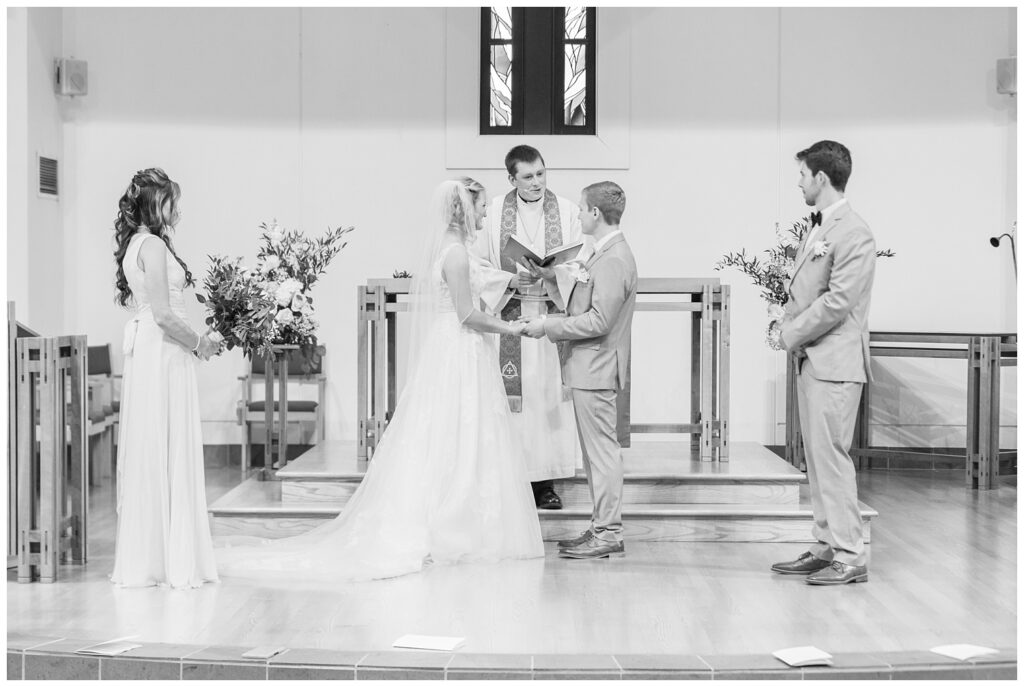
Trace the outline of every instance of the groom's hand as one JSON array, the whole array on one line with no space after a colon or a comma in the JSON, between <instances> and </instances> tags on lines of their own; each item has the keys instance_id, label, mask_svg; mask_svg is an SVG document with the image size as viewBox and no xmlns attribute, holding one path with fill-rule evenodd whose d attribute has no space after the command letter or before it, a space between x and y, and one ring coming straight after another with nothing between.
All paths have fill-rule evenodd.
<instances>
[{"instance_id":1,"label":"groom's hand","mask_svg":"<svg viewBox=\"0 0 1024 687\"><path fill-rule=\"evenodd\" d=\"M544 325L543 318L538 318L524 321L524 327L522 333L523 336L528 336L537 339L544 337Z\"/></svg>"}]
</instances>

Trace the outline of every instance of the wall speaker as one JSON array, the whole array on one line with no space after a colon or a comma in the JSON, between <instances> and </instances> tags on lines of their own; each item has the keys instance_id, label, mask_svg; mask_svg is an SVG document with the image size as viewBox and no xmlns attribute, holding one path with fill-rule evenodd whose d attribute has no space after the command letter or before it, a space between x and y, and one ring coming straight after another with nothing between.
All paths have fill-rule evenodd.
<instances>
[{"instance_id":1,"label":"wall speaker","mask_svg":"<svg viewBox=\"0 0 1024 687\"><path fill-rule=\"evenodd\" d=\"M61 95L74 96L86 95L88 91L88 82L87 61L68 58L57 58L55 62L55 92Z\"/></svg>"},{"instance_id":2,"label":"wall speaker","mask_svg":"<svg viewBox=\"0 0 1024 687\"><path fill-rule=\"evenodd\" d=\"M997 59L996 78L997 92L1001 94L1016 95L1016 57Z\"/></svg>"}]
</instances>

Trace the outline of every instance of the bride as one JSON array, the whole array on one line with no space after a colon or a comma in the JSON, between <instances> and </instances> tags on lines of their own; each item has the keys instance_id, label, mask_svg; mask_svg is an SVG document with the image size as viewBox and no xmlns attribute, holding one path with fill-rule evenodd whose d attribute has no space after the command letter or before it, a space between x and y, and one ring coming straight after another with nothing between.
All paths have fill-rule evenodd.
<instances>
[{"instance_id":1,"label":"bride","mask_svg":"<svg viewBox=\"0 0 1024 687\"><path fill-rule=\"evenodd\" d=\"M435 196L437 213L428 230L426 258L415 273L409 299L413 322L409 359L409 376L396 410L359 487L336 519L298 536L248 545L217 548L220 576L270 577L280 575L293 579L337 581L387 578L420 571L427 565L542 557L544 552L538 518L518 439L510 430L508 406L498 366L496 345L489 333L522 335L523 324L506 322L480 311L481 298L494 308L512 274L493 271L468 253L466 244L474 240L486 213L486 193L479 183L466 177L442 183Z\"/></svg>"}]
</instances>

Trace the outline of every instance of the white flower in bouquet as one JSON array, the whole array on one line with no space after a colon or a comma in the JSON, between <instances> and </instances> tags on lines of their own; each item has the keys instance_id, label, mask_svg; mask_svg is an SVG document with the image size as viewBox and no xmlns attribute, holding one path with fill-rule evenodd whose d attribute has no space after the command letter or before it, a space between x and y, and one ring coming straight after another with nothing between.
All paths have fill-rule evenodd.
<instances>
[{"instance_id":1,"label":"white flower in bouquet","mask_svg":"<svg viewBox=\"0 0 1024 687\"><path fill-rule=\"evenodd\" d=\"M291 310L297 313L304 313L308 305L308 300L302 291L294 294L292 298L290 306Z\"/></svg>"},{"instance_id":2,"label":"white flower in bouquet","mask_svg":"<svg viewBox=\"0 0 1024 687\"><path fill-rule=\"evenodd\" d=\"M262 274L267 274L280 267L281 262L279 257L275 255L269 255L264 259L261 269Z\"/></svg>"},{"instance_id":3,"label":"white flower in bouquet","mask_svg":"<svg viewBox=\"0 0 1024 687\"><path fill-rule=\"evenodd\" d=\"M768 313L769 323L784 319L785 311L783 306L776 304L772 304L767 309Z\"/></svg>"},{"instance_id":4,"label":"white flower in bouquet","mask_svg":"<svg viewBox=\"0 0 1024 687\"><path fill-rule=\"evenodd\" d=\"M281 308L275 317L275 322L279 325L285 325L292 324L295 319L291 310L287 308Z\"/></svg>"},{"instance_id":5,"label":"white flower in bouquet","mask_svg":"<svg viewBox=\"0 0 1024 687\"><path fill-rule=\"evenodd\" d=\"M278 304L282 306L289 306L293 298L302 288L302 284L298 280L291 278L286 279L277 287L275 297Z\"/></svg>"},{"instance_id":6,"label":"white flower in bouquet","mask_svg":"<svg viewBox=\"0 0 1024 687\"><path fill-rule=\"evenodd\" d=\"M266 234L273 245L278 245L283 239L285 234L284 229L277 224L275 219L267 228Z\"/></svg>"},{"instance_id":7,"label":"white flower in bouquet","mask_svg":"<svg viewBox=\"0 0 1024 687\"><path fill-rule=\"evenodd\" d=\"M800 241L794 233L789 231L779 231L777 227L776 233L779 240L779 245L784 248L798 248Z\"/></svg>"}]
</instances>

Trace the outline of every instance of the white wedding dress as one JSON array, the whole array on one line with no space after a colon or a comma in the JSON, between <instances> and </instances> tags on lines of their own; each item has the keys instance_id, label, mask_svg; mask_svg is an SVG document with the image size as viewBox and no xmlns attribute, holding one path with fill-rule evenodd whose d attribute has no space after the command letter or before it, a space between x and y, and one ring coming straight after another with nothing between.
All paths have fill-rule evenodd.
<instances>
[{"instance_id":1,"label":"white wedding dress","mask_svg":"<svg viewBox=\"0 0 1024 687\"><path fill-rule=\"evenodd\" d=\"M262 578L280 576L295 580L363 580L393 577L419 571L428 565L534 558L545 555L538 518L518 439L510 432L509 409L499 371L495 337L462 326L441 273L443 259L454 243L436 253L431 269L436 313L413 342L417 356L392 419L358 489L336 519L298 536L239 546L236 538L219 539L216 551L220 575ZM484 287L483 267L470 261L470 290L476 304Z\"/></svg>"},{"instance_id":2,"label":"white wedding dress","mask_svg":"<svg viewBox=\"0 0 1024 687\"><path fill-rule=\"evenodd\" d=\"M142 242L162 239L138 233L129 242L122 264L137 309L134 317L126 324L123 347L124 363L117 458L117 524L115 561L111 581L121 587L158 586L193 588L217 579L206 505L203 450L196 369L199 361L190 351L166 336L153 318L138 257ZM166 258L170 308L181 318L186 319L184 300L185 272L168 250Z\"/></svg>"}]
</instances>

